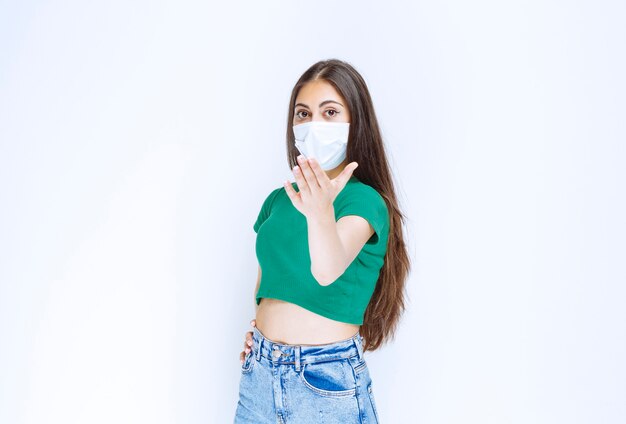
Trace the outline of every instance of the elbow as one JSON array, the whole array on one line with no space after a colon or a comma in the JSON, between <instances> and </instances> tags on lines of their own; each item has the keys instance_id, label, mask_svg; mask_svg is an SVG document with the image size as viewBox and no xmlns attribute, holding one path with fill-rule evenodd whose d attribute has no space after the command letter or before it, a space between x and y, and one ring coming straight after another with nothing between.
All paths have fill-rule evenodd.
<instances>
[{"instance_id":1,"label":"elbow","mask_svg":"<svg viewBox=\"0 0 626 424\"><path fill-rule=\"evenodd\" d=\"M312 267L311 269L311 273L316 281L322 286L327 286L331 284L335 281L336 281L339 275L326 273L320 271L315 269Z\"/></svg>"},{"instance_id":2,"label":"elbow","mask_svg":"<svg viewBox=\"0 0 626 424\"><path fill-rule=\"evenodd\" d=\"M311 274L315 280L321 286L326 286L328 285L333 282L329 280L327 276L319 272L318 272L311 267Z\"/></svg>"},{"instance_id":3,"label":"elbow","mask_svg":"<svg viewBox=\"0 0 626 424\"><path fill-rule=\"evenodd\" d=\"M345 261L337 261L331 264L327 264L323 266L318 265L314 260L311 264L310 271L315 280L322 286L327 286L331 284L337 280L346 270L350 263L345 263Z\"/></svg>"}]
</instances>

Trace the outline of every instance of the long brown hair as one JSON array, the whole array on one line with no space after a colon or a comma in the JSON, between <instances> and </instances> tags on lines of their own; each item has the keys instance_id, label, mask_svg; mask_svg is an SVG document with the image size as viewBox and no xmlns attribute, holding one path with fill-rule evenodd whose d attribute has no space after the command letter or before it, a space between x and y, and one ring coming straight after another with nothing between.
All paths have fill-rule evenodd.
<instances>
[{"instance_id":1,"label":"long brown hair","mask_svg":"<svg viewBox=\"0 0 626 424\"><path fill-rule=\"evenodd\" d=\"M403 237L403 224L406 218L399 208L381 134L368 88L363 78L349 63L337 59L321 60L314 64L303 73L292 90L287 118L287 129L286 133L288 162L291 169L297 164L297 157L299 153L294 145L294 135L292 129L296 98L302 86L311 81L323 80L331 84L346 100L351 118L346 157L349 162L355 161L360 165L352 172L357 179L374 188L381 194L388 206L390 221L388 243L383 265L374 291L364 315L364 321L359 331L364 340L364 350L374 351L394 336L400 318L405 308L405 282L411 267L411 263Z\"/></svg>"}]
</instances>

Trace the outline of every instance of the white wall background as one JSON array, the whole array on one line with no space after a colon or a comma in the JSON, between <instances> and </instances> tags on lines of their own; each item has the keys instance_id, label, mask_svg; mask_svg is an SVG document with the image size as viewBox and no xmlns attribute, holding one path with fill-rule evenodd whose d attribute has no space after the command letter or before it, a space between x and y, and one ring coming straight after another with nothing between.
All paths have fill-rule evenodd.
<instances>
[{"instance_id":1,"label":"white wall background","mask_svg":"<svg viewBox=\"0 0 626 424\"><path fill-rule=\"evenodd\" d=\"M44 1L0 3L0 423L227 423L235 412L243 334L250 329L256 271L252 225L264 196L292 175L286 161L284 138L288 96L300 73L317 60L335 57L349 61L364 75L373 96L408 224L407 235L415 268L408 283L409 303L396 340L368 357L382 423L466 424L622 423L626 421L626 203L625 2L616 1L542 1L334 2L329 3L265 2Z\"/></svg>"}]
</instances>

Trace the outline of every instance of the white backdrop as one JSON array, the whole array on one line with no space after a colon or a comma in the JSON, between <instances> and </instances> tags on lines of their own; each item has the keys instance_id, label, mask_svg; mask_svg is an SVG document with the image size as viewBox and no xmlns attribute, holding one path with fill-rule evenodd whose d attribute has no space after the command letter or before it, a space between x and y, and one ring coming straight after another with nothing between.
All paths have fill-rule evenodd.
<instances>
[{"instance_id":1,"label":"white backdrop","mask_svg":"<svg viewBox=\"0 0 626 424\"><path fill-rule=\"evenodd\" d=\"M0 3L0 423L229 423L235 411L244 333L250 329L256 271L253 224L264 196L292 175L287 164L284 139L289 93L298 76L317 60L335 57L352 63L368 82L384 136L403 210L407 215L407 238L413 263L407 309L394 342L367 356L381 422L437 424L620 423L626 422L626 222L625 31L626 6L620 1L542 1L334 2L329 3L263 2L44 1Z\"/></svg>"}]
</instances>

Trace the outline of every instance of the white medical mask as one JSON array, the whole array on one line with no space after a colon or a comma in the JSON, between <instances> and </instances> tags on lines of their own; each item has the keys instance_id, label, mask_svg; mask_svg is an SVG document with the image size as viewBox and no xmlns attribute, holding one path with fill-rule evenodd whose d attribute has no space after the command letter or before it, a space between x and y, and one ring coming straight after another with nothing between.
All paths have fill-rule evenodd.
<instances>
[{"instance_id":1,"label":"white medical mask","mask_svg":"<svg viewBox=\"0 0 626 424\"><path fill-rule=\"evenodd\" d=\"M349 130L349 123L345 122L311 121L293 126L293 130L295 138L295 145L300 152L307 158L315 158L318 162L323 170L329 170L338 166L346 157L347 146Z\"/></svg>"}]
</instances>

